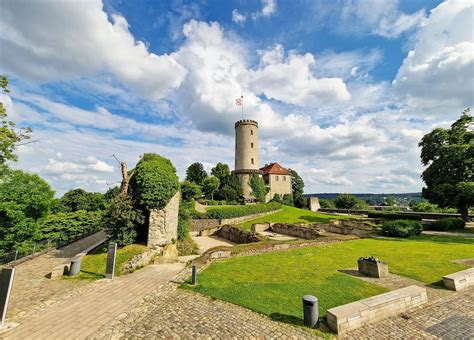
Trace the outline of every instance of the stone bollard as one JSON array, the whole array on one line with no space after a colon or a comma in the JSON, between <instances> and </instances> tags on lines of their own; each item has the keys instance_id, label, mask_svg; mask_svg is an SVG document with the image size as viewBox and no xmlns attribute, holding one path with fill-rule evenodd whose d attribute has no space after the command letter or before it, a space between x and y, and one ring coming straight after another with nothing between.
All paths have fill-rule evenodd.
<instances>
[{"instance_id":1,"label":"stone bollard","mask_svg":"<svg viewBox=\"0 0 474 340\"><path fill-rule=\"evenodd\" d=\"M303 297L303 306L304 320L304 324L305 326L310 328L314 328L317 326L318 322L319 315L318 304L318 299L314 296L310 295L306 295L304 296Z\"/></svg>"},{"instance_id":2,"label":"stone bollard","mask_svg":"<svg viewBox=\"0 0 474 340\"><path fill-rule=\"evenodd\" d=\"M192 268L192 285L196 285L197 283L197 270L196 265L193 265Z\"/></svg>"},{"instance_id":3,"label":"stone bollard","mask_svg":"<svg viewBox=\"0 0 474 340\"><path fill-rule=\"evenodd\" d=\"M71 262L70 268L68 274L68 276L74 276L80 273L81 265L81 259L73 259Z\"/></svg>"}]
</instances>

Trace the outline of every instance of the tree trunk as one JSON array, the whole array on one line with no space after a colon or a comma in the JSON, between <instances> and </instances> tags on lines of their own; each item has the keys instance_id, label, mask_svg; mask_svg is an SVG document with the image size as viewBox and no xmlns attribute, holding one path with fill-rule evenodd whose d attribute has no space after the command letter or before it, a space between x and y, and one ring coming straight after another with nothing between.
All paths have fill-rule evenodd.
<instances>
[{"instance_id":1,"label":"tree trunk","mask_svg":"<svg viewBox=\"0 0 474 340\"><path fill-rule=\"evenodd\" d=\"M469 220L469 210L467 206L463 206L459 207L459 213L461 214L461 218L466 222L470 221Z\"/></svg>"},{"instance_id":2,"label":"tree trunk","mask_svg":"<svg viewBox=\"0 0 474 340\"><path fill-rule=\"evenodd\" d=\"M123 198L124 197L128 194L128 189L130 178L128 174L128 168L126 163L124 162L120 162L122 177L122 181L121 185L120 194Z\"/></svg>"}]
</instances>

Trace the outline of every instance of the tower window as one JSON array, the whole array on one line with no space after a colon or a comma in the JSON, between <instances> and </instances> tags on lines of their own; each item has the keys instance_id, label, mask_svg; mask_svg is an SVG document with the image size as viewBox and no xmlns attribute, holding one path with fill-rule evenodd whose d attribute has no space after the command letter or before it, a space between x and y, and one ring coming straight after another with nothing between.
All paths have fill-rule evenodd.
<instances>
[{"instance_id":1,"label":"tower window","mask_svg":"<svg viewBox=\"0 0 474 340\"><path fill-rule=\"evenodd\" d=\"M276 181L279 181L279 176L276 176L275 180L276 178Z\"/></svg>"},{"instance_id":2,"label":"tower window","mask_svg":"<svg viewBox=\"0 0 474 340\"><path fill-rule=\"evenodd\" d=\"M286 181L286 176L283 176L283 181Z\"/></svg>"},{"instance_id":3,"label":"tower window","mask_svg":"<svg viewBox=\"0 0 474 340\"><path fill-rule=\"evenodd\" d=\"M253 166L254 162L254 158L251 158L251 163Z\"/></svg>"},{"instance_id":4,"label":"tower window","mask_svg":"<svg viewBox=\"0 0 474 340\"><path fill-rule=\"evenodd\" d=\"M251 148L255 147L254 146L253 142L252 144L251 142Z\"/></svg>"},{"instance_id":5,"label":"tower window","mask_svg":"<svg viewBox=\"0 0 474 340\"><path fill-rule=\"evenodd\" d=\"M250 134L253 135L253 130L250 130Z\"/></svg>"}]
</instances>

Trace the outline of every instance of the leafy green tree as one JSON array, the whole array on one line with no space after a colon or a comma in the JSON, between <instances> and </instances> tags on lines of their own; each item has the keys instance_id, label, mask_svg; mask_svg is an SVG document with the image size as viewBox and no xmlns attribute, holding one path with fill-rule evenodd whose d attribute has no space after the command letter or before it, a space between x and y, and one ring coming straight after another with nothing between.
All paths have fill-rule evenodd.
<instances>
[{"instance_id":1,"label":"leafy green tree","mask_svg":"<svg viewBox=\"0 0 474 340\"><path fill-rule=\"evenodd\" d=\"M265 201L265 197L269 190L270 189L266 186L264 181L262 177L256 174L252 174L250 177L249 181L249 185L251 189L251 193L255 198L258 202L264 203Z\"/></svg>"},{"instance_id":2,"label":"leafy green tree","mask_svg":"<svg viewBox=\"0 0 474 340\"><path fill-rule=\"evenodd\" d=\"M104 198L106 202L109 202L117 196L118 196L120 192L120 187L118 186L114 186L116 187L109 188L104 195Z\"/></svg>"},{"instance_id":3,"label":"leafy green tree","mask_svg":"<svg viewBox=\"0 0 474 340\"><path fill-rule=\"evenodd\" d=\"M203 185L203 181L207 176L207 174L202 164L203 163L195 162L188 167L186 171L186 180L193 182L199 185Z\"/></svg>"},{"instance_id":4,"label":"leafy green tree","mask_svg":"<svg viewBox=\"0 0 474 340\"><path fill-rule=\"evenodd\" d=\"M109 203L103 215L101 223L103 227L107 232L110 237L111 241L116 242L120 247L135 242L137 235L137 230L144 224L144 217L141 212L134 207L132 200L128 197L117 196Z\"/></svg>"},{"instance_id":5,"label":"leafy green tree","mask_svg":"<svg viewBox=\"0 0 474 340\"><path fill-rule=\"evenodd\" d=\"M289 206L294 206L293 196L290 194L284 194L282 198L282 204Z\"/></svg>"},{"instance_id":6,"label":"leafy green tree","mask_svg":"<svg viewBox=\"0 0 474 340\"><path fill-rule=\"evenodd\" d=\"M89 211L80 210L66 213L62 212L54 214L49 214L40 221L40 232L43 239L47 239L58 242L68 241L87 233L96 231L101 228L101 223L102 211Z\"/></svg>"},{"instance_id":7,"label":"leafy green tree","mask_svg":"<svg viewBox=\"0 0 474 340\"><path fill-rule=\"evenodd\" d=\"M95 211L104 210L106 201L103 194L95 192L95 193L88 192L80 188L70 190L63 195L59 201L56 210L63 212L74 212L79 210L90 211Z\"/></svg>"},{"instance_id":8,"label":"leafy green tree","mask_svg":"<svg viewBox=\"0 0 474 340\"><path fill-rule=\"evenodd\" d=\"M292 184L292 191L293 195L294 205L299 208L303 208L307 207L307 201L303 195L304 191L304 183L303 179L299 176L297 172L293 170L291 170L292 176L291 180Z\"/></svg>"},{"instance_id":9,"label":"leafy green tree","mask_svg":"<svg viewBox=\"0 0 474 340\"><path fill-rule=\"evenodd\" d=\"M336 207L335 203L333 199L328 199L320 198L319 201L321 208L332 209L336 208Z\"/></svg>"},{"instance_id":10,"label":"leafy green tree","mask_svg":"<svg viewBox=\"0 0 474 340\"><path fill-rule=\"evenodd\" d=\"M20 170L11 170L5 166L1 166L0 179L0 250L9 251L17 247L27 247L27 244L36 241L40 236L37 221L49 212L54 201L54 192L46 181L42 179L37 175L28 173Z\"/></svg>"},{"instance_id":11,"label":"leafy green tree","mask_svg":"<svg viewBox=\"0 0 474 340\"><path fill-rule=\"evenodd\" d=\"M335 199L335 206L339 209L355 209L359 202L359 199L354 195L353 195L345 193L340 195Z\"/></svg>"},{"instance_id":12,"label":"leafy green tree","mask_svg":"<svg viewBox=\"0 0 474 340\"><path fill-rule=\"evenodd\" d=\"M469 109L465 109L460 118L447 129L437 128L424 136L418 145L421 147L421 161L423 165L427 167L422 174L422 178L426 185L422 191L423 197L443 208L448 207L457 208L465 222L468 218L469 210L474 204L474 133L473 129L474 119L469 113Z\"/></svg>"},{"instance_id":13,"label":"leafy green tree","mask_svg":"<svg viewBox=\"0 0 474 340\"><path fill-rule=\"evenodd\" d=\"M282 199L280 195L277 193L275 193L271 201L274 202L282 203Z\"/></svg>"},{"instance_id":14,"label":"leafy green tree","mask_svg":"<svg viewBox=\"0 0 474 340\"><path fill-rule=\"evenodd\" d=\"M220 162L216 164L216 166L211 169L211 175L217 177L221 182L231 175L230 170L228 165Z\"/></svg>"},{"instance_id":15,"label":"leafy green tree","mask_svg":"<svg viewBox=\"0 0 474 340\"><path fill-rule=\"evenodd\" d=\"M32 131L30 127L22 128L15 130L15 123L7 120L7 113L4 104L0 101L0 164L4 164L7 160L16 161L17 157L14 153L17 146L21 145L22 141L30 140L30 135ZM0 89L4 94L8 94L10 92L8 88L8 78L4 75L0 75Z\"/></svg>"},{"instance_id":16,"label":"leafy green tree","mask_svg":"<svg viewBox=\"0 0 474 340\"><path fill-rule=\"evenodd\" d=\"M394 206L396 203L395 199L392 197L389 197L385 198L385 204L388 206Z\"/></svg>"},{"instance_id":17,"label":"leafy green tree","mask_svg":"<svg viewBox=\"0 0 474 340\"><path fill-rule=\"evenodd\" d=\"M214 192L219 189L220 182L218 178L214 176L208 176L210 177L206 177L203 181L202 188L203 193L205 194L207 198L209 198L213 199L214 195Z\"/></svg>"},{"instance_id":18,"label":"leafy green tree","mask_svg":"<svg viewBox=\"0 0 474 340\"><path fill-rule=\"evenodd\" d=\"M185 180L180 184L181 190L182 200L186 202L193 200L191 199L196 199L200 197L201 197L202 193L201 188L200 186L192 182Z\"/></svg>"},{"instance_id":19,"label":"leafy green tree","mask_svg":"<svg viewBox=\"0 0 474 340\"><path fill-rule=\"evenodd\" d=\"M171 161L156 154L145 154L141 160L137 163L130 181L132 195L137 206L145 210L158 209L164 208L172 197L174 196L179 188L179 182L176 174L176 170Z\"/></svg>"}]
</instances>

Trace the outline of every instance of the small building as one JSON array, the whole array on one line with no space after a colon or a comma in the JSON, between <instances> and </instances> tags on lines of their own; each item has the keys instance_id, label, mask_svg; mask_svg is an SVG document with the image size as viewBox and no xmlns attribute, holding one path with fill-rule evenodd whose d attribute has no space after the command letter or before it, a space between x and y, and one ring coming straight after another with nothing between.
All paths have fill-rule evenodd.
<instances>
[{"instance_id":1,"label":"small building","mask_svg":"<svg viewBox=\"0 0 474 340\"><path fill-rule=\"evenodd\" d=\"M264 167L260 168L261 173L265 182L269 189L269 191L266 197L267 202L273 198L276 193L282 197L286 194L292 194L291 177L291 171L283 167L279 164L275 162L275 163L266 164Z\"/></svg>"}]
</instances>

